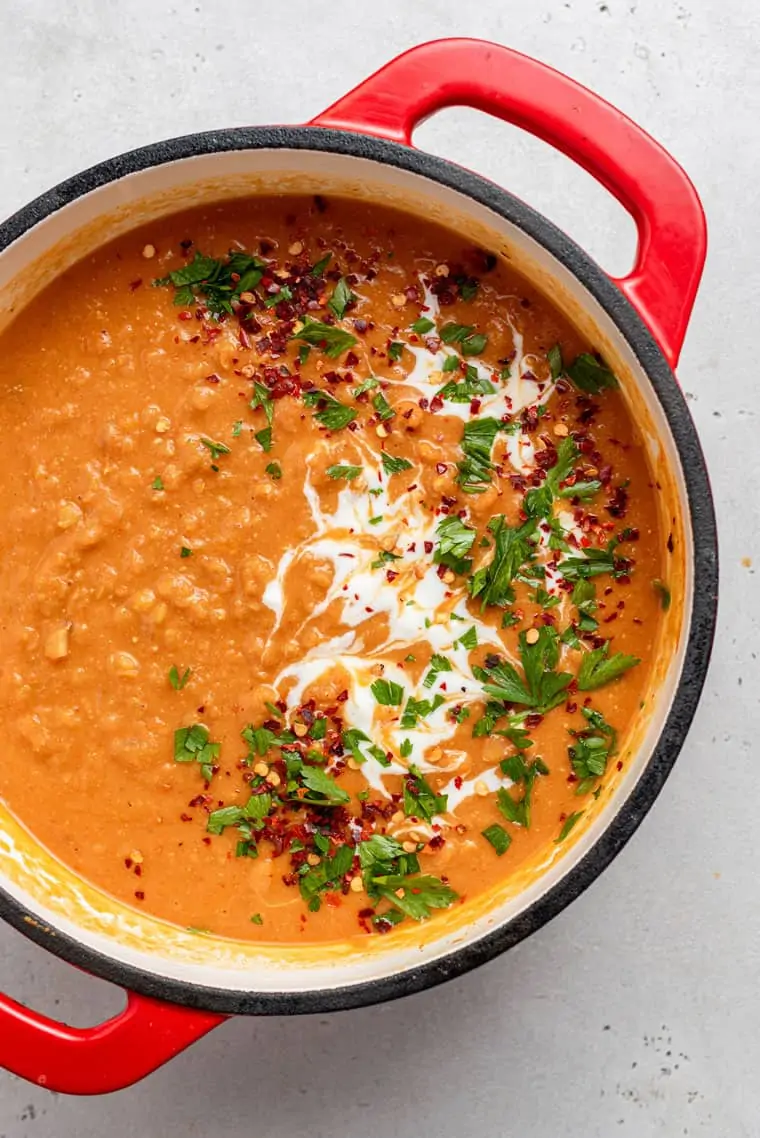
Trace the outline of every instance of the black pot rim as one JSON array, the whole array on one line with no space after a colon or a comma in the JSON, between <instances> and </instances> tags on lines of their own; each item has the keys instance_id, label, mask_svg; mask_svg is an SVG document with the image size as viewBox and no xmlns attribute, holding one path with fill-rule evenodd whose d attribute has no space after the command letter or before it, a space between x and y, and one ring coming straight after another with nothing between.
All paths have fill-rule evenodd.
<instances>
[{"instance_id":1,"label":"black pot rim","mask_svg":"<svg viewBox=\"0 0 760 1138\"><path fill-rule=\"evenodd\" d=\"M0 252L41 221L83 195L133 173L180 159L234 150L289 149L338 153L402 168L465 194L521 229L551 253L580 281L617 325L649 379L663 409L678 450L686 486L693 536L694 591L692 617L682 670L671 710L650 760L628 798L583 858L526 910L471 944L452 949L436 960L391 976L336 988L283 993L227 990L166 978L122 962L87 947L68 934L42 926L34 913L0 887L0 917L59 957L95 975L146 996L225 1014L272 1014L315 1013L359 1007L414 993L461 975L499 955L549 922L594 881L632 836L657 797L677 757L697 707L707 671L717 618L718 556L716 523L708 476L699 440L684 398L672 372L650 332L632 306L601 269L574 242L541 215L503 189L451 163L403 145L355 133L311 127L256 127L193 134L147 146L105 161L61 183L20 210L0 226Z\"/></svg>"}]
</instances>

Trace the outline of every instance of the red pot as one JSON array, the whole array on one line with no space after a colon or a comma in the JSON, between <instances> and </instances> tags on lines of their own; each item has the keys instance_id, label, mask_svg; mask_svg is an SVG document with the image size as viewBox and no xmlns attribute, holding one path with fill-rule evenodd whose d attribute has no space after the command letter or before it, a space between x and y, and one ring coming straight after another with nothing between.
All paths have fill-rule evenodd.
<instances>
[{"instance_id":1,"label":"red pot","mask_svg":"<svg viewBox=\"0 0 760 1138\"><path fill-rule=\"evenodd\" d=\"M503 47L473 40L444 40L417 47L387 65L305 127L252 129L191 136L130 153L79 175L35 201L0 227L0 289L24 280L23 268L88 219L96 219L108 195L125 204L127 229L138 218L129 205L143 180L191 186L193 163L218 163L222 181L231 165L255 171L275 151L295 170L330 160L355 166L357 176L414 181L465 203L494 230L494 242L516 241L600 332L629 373L631 390L650 419L683 519L683 601L672 618L674 649L657 674L661 691L638 751L608 806L535 890L494 910L453 939L442 919L416 956L376 956L374 973L347 962L314 976L294 969L275 982L269 973L223 979L210 961L179 966L168 950L149 959L56 913L54 898L6 873L0 856L0 913L20 930L55 953L130 990L125 1011L93 1029L69 1029L0 996L0 1063L17 1074L58 1091L83 1094L117 1090L145 1076L232 1013L283 1013L351 1007L415 991L461 973L505 950L555 915L599 874L632 834L663 785L692 718L706 670L715 622L717 550L709 486L698 441L673 375L705 258L705 225L698 198L686 175L661 147L622 114L584 88L543 65ZM465 104L520 126L557 147L596 177L634 217L640 238L636 265L629 275L613 282L572 242L524 204L476 176L411 149L412 128L439 109ZM189 201L175 192L171 209ZM6 835L0 815L0 855Z\"/></svg>"}]
</instances>

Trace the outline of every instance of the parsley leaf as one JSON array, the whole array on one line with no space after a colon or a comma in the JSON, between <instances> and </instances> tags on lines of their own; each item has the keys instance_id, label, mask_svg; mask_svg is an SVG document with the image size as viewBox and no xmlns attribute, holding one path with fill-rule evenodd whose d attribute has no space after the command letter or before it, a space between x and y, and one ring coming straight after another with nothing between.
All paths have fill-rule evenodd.
<instances>
[{"instance_id":1,"label":"parsley leaf","mask_svg":"<svg viewBox=\"0 0 760 1138\"><path fill-rule=\"evenodd\" d=\"M171 666L169 673L169 681L173 689L176 691L182 690L186 685L192 673L191 668L187 668L181 676L175 664Z\"/></svg>"},{"instance_id":2,"label":"parsley leaf","mask_svg":"<svg viewBox=\"0 0 760 1138\"><path fill-rule=\"evenodd\" d=\"M341 328L320 322L307 317L302 329L291 338L299 340L321 349L328 358L336 359L346 351L358 342L356 337Z\"/></svg>"},{"instance_id":3,"label":"parsley leaf","mask_svg":"<svg viewBox=\"0 0 760 1138\"><path fill-rule=\"evenodd\" d=\"M314 418L327 429L333 431L343 429L356 419L358 413L350 407L343 404L330 394L322 389L318 391L308 391L304 393L304 401L310 406L324 402L326 406L316 412Z\"/></svg>"},{"instance_id":4,"label":"parsley leaf","mask_svg":"<svg viewBox=\"0 0 760 1138\"><path fill-rule=\"evenodd\" d=\"M524 673L524 681L513 665L504 660L487 669L479 668L473 669L476 677L484 681L484 692L507 703L516 703L537 709L543 715L565 699L565 691L573 678L571 673L561 673L555 671L559 658L559 639L556 630L550 626L541 626L537 642L528 644L525 631L521 633L519 639L519 650Z\"/></svg>"},{"instance_id":5,"label":"parsley leaf","mask_svg":"<svg viewBox=\"0 0 760 1138\"><path fill-rule=\"evenodd\" d=\"M427 920L432 914L432 910L448 908L458 899L458 895L438 878L430 875L414 876L388 875L374 877L371 881L372 893L386 899L405 915L419 921Z\"/></svg>"},{"instance_id":6,"label":"parsley leaf","mask_svg":"<svg viewBox=\"0 0 760 1138\"><path fill-rule=\"evenodd\" d=\"M435 328L435 325L433 321L425 317L421 317L411 325L411 330L418 334L423 335L429 332Z\"/></svg>"},{"instance_id":7,"label":"parsley leaf","mask_svg":"<svg viewBox=\"0 0 760 1138\"><path fill-rule=\"evenodd\" d=\"M452 515L444 518L437 526L436 533L438 544L434 554L434 563L443 564L458 574L465 575L469 573L472 567L472 560L466 556L470 551L475 539L476 531L465 525L459 517Z\"/></svg>"},{"instance_id":8,"label":"parsley leaf","mask_svg":"<svg viewBox=\"0 0 760 1138\"><path fill-rule=\"evenodd\" d=\"M410 765L408 775L404 778L403 795L403 808L407 817L416 817L426 821L432 820L436 815L445 813L447 806L447 796L436 794L416 766Z\"/></svg>"},{"instance_id":9,"label":"parsley leaf","mask_svg":"<svg viewBox=\"0 0 760 1138\"><path fill-rule=\"evenodd\" d=\"M319 911L321 904L320 893L339 889L342 880L352 867L354 852L350 846L345 845L339 847L333 857L325 857L320 864L313 868L304 865L305 871L300 878L299 885L302 898L306 901L310 912Z\"/></svg>"},{"instance_id":10,"label":"parsley leaf","mask_svg":"<svg viewBox=\"0 0 760 1138\"><path fill-rule=\"evenodd\" d=\"M512 842L512 837L500 824L496 823L488 827L482 832L482 836L490 843L499 857L506 853Z\"/></svg>"},{"instance_id":11,"label":"parsley leaf","mask_svg":"<svg viewBox=\"0 0 760 1138\"><path fill-rule=\"evenodd\" d=\"M301 782L312 794L312 798L306 801L314 801L315 795L322 805L342 805L350 802L350 796L343 788L339 787L335 780L319 767L304 764L299 772Z\"/></svg>"},{"instance_id":12,"label":"parsley leaf","mask_svg":"<svg viewBox=\"0 0 760 1138\"><path fill-rule=\"evenodd\" d=\"M265 471L273 480L277 481L282 478L282 470L280 464L276 462L272 462L266 465Z\"/></svg>"},{"instance_id":13,"label":"parsley leaf","mask_svg":"<svg viewBox=\"0 0 760 1138\"><path fill-rule=\"evenodd\" d=\"M474 326L464 325L453 323L447 323L440 330L440 339L447 344L459 344L463 356L472 356L479 355L485 348L488 342L487 335L475 332Z\"/></svg>"},{"instance_id":14,"label":"parsley leaf","mask_svg":"<svg viewBox=\"0 0 760 1138\"><path fill-rule=\"evenodd\" d=\"M439 673L452 671L452 666L449 660L442 655L437 653L432 655L430 662L430 668L423 682L423 686L427 688L431 688L435 682Z\"/></svg>"},{"instance_id":15,"label":"parsley leaf","mask_svg":"<svg viewBox=\"0 0 760 1138\"><path fill-rule=\"evenodd\" d=\"M213 462L217 462L220 456L230 454L230 448L225 444L213 441L205 437L201 437L200 442L210 452Z\"/></svg>"},{"instance_id":16,"label":"parsley leaf","mask_svg":"<svg viewBox=\"0 0 760 1138\"><path fill-rule=\"evenodd\" d=\"M390 405L384 395L380 391L372 398L372 403L375 410L381 420L386 421L394 417L396 413Z\"/></svg>"},{"instance_id":17,"label":"parsley leaf","mask_svg":"<svg viewBox=\"0 0 760 1138\"><path fill-rule=\"evenodd\" d=\"M555 840L555 844L559 844L565 840L584 813L584 811L572 813L565 819L559 835Z\"/></svg>"},{"instance_id":18,"label":"parsley leaf","mask_svg":"<svg viewBox=\"0 0 760 1138\"><path fill-rule=\"evenodd\" d=\"M491 453L497 433L504 427L499 420L487 417L470 421L465 424L460 445L465 458L458 464L457 482L466 493L483 493L486 487L491 481L492 472L494 468L491 459Z\"/></svg>"},{"instance_id":19,"label":"parsley leaf","mask_svg":"<svg viewBox=\"0 0 760 1138\"><path fill-rule=\"evenodd\" d=\"M547 354L547 360L550 370L551 378L555 380L559 378L564 369L561 347L558 343L551 348Z\"/></svg>"},{"instance_id":20,"label":"parsley leaf","mask_svg":"<svg viewBox=\"0 0 760 1138\"><path fill-rule=\"evenodd\" d=\"M441 694L437 693L432 700L419 700L409 697L400 722L402 730L410 730L416 728L419 718L425 718L440 707L445 701Z\"/></svg>"},{"instance_id":21,"label":"parsley leaf","mask_svg":"<svg viewBox=\"0 0 760 1138\"><path fill-rule=\"evenodd\" d=\"M641 662L639 658L619 652L609 657L609 640L602 647L588 651L583 656L578 675L578 688L581 692L594 690L620 677L627 671Z\"/></svg>"},{"instance_id":22,"label":"parsley leaf","mask_svg":"<svg viewBox=\"0 0 760 1138\"><path fill-rule=\"evenodd\" d=\"M381 453L381 459L384 470L389 475L400 473L411 468L412 463L401 457L391 455L384 451Z\"/></svg>"},{"instance_id":23,"label":"parsley leaf","mask_svg":"<svg viewBox=\"0 0 760 1138\"><path fill-rule=\"evenodd\" d=\"M485 566L480 567L469 581L469 590L472 598L481 597L481 610L492 604L503 608L514 602L515 596L512 586L512 582L525 562L533 556L533 548L530 539L534 531L534 523L530 522L519 528L508 527L504 516L497 514L487 525L494 538L494 551L492 560Z\"/></svg>"},{"instance_id":24,"label":"parsley leaf","mask_svg":"<svg viewBox=\"0 0 760 1138\"><path fill-rule=\"evenodd\" d=\"M350 481L358 477L362 472L362 467L360 466L338 464L328 467L326 472L329 477L334 480L343 479Z\"/></svg>"},{"instance_id":25,"label":"parsley leaf","mask_svg":"<svg viewBox=\"0 0 760 1138\"><path fill-rule=\"evenodd\" d=\"M196 762L200 764L203 778L208 782L213 777L213 768L220 751L220 744L210 742L208 728L202 724L196 724L191 726L177 729L174 733L174 762Z\"/></svg>"},{"instance_id":26,"label":"parsley leaf","mask_svg":"<svg viewBox=\"0 0 760 1138\"><path fill-rule=\"evenodd\" d=\"M585 557L570 557L558 563L557 568L561 575L572 582L609 573L615 578L621 575L627 570L619 568L614 553L617 543L612 539L605 549L590 548L585 550Z\"/></svg>"},{"instance_id":27,"label":"parsley leaf","mask_svg":"<svg viewBox=\"0 0 760 1138\"><path fill-rule=\"evenodd\" d=\"M468 651L474 650L478 645L477 626L472 626L469 630L460 637L454 642Z\"/></svg>"},{"instance_id":28,"label":"parsley leaf","mask_svg":"<svg viewBox=\"0 0 760 1138\"><path fill-rule=\"evenodd\" d=\"M403 702L404 694L404 688L400 685L394 682L383 679L378 679L370 685L374 697L377 703L384 706L399 706Z\"/></svg>"},{"instance_id":29,"label":"parsley leaf","mask_svg":"<svg viewBox=\"0 0 760 1138\"><path fill-rule=\"evenodd\" d=\"M397 362L400 358L404 348L404 343L399 341L392 341L388 347L388 358L393 362Z\"/></svg>"},{"instance_id":30,"label":"parsley leaf","mask_svg":"<svg viewBox=\"0 0 760 1138\"><path fill-rule=\"evenodd\" d=\"M157 476L151 485L151 488L158 491L164 491L165 487L161 476Z\"/></svg>"},{"instance_id":31,"label":"parsley leaf","mask_svg":"<svg viewBox=\"0 0 760 1138\"><path fill-rule=\"evenodd\" d=\"M577 388L589 394L595 395L606 389L616 389L619 385L616 375L600 359L589 353L582 353L566 368L566 373Z\"/></svg>"},{"instance_id":32,"label":"parsley leaf","mask_svg":"<svg viewBox=\"0 0 760 1138\"><path fill-rule=\"evenodd\" d=\"M351 290L345 278L341 277L336 286L332 296L327 306L334 314L337 319L342 319L345 314L347 308L352 302L356 300L356 296Z\"/></svg>"}]
</instances>

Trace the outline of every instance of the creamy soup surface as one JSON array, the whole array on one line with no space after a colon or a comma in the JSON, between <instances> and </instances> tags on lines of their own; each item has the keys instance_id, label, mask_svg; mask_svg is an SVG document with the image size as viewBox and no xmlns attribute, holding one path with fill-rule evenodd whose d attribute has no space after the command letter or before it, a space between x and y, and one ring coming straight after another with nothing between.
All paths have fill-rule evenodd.
<instances>
[{"instance_id":1,"label":"creamy soup surface","mask_svg":"<svg viewBox=\"0 0 760 1138\"><path fill-rule=\"evenodd\" d=\"M176 215L127 234L71 268L24 309L0 338L0 436L6 457L0 468L0 692L5 743L0 792L16 816L62 861L113 896L179 926L236 938L297 943L365 938L434 918L529 867L552 859L626 757L624 744L645 693L661 608L667 604L656 496L639 435L609 368L550 304L496 258L448 231L398 212L332 198L249 199Z\"/></svg>"}]
</instances>

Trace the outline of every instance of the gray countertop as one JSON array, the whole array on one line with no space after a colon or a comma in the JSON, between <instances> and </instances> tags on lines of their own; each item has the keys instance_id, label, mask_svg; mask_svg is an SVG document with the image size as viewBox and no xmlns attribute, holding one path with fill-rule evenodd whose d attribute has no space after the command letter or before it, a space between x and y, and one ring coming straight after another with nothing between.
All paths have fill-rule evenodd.
<instances>
[{"instance_id":1,"label":"gray countertop","mask_svg":"<svg viewBox=\"0 0 760 1138\"><path fill-rule=\"evenodd\" d=\"M267 6L244 0L168 4L163 0L0 0L0 87L2 97L0 214L6 215L49 186L93 162L157 138L228 125L297 121L310 117L391 56L417 42L451 33L486 37L534 54L597 90L643 125L685 165L702 195L710 226L711 252L679 372L712 469L722 545L722 605L717 643L702 705L674 773L642 828L597 884L541 932L489 966L441 988L391 1005L325 1017L231 1021L136 1088L108 1098L81 1100L52 1095L0 1073L0 1138L187 1138L191 1135L266 1138L501 1135L583 1138L757 1135L760 1124L760 911L753 851L758 825L751 763L760 729L757 694L758 592L754 567L760 555L757 364L756 296L760 294L760 231L757 220L760 77L756 64L760 9L753 0L485 0L467 5L448 0L324 6L301 0ZM451 110L418 130L417 144L492 177L553 218L611 270L624 270L633 253L632 224L592 180L541 144L474 111ZM117 990L78 973L4 926L0 931L0 987L16 998L78 1024L94 1023L121 1004Z\"/></svg>"}]
</instances>

